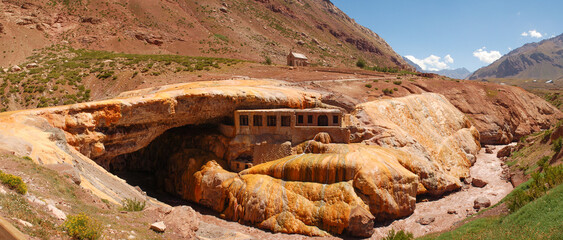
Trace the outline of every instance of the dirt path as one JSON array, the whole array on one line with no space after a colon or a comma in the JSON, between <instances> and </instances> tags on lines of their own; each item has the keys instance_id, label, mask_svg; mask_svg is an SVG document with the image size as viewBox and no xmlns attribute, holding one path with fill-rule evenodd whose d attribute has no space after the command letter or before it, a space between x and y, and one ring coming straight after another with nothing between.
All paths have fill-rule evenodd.
<instances>
[{"instance_id":1,"label":"dirt path","mask_svg":"<svg viewBox=\"0 0 563 240\"><path fill-rule=\"evenodd\" d=\"M485 197L491 200L492 205L496 204L505 196L512 191L513 187L509 182L501 179L502 172L501 163L502 161L496 157L497 152L504 146L496 146L492 154L486 154L484 147L479 153L475 164L470 169L472 177L484 180L489 183L485 187L481 188L470 186L466 186L459 191L450 194L437 200L417 203L415 211L412 215L404 219L394 221L391 225L376 228L374 234L370 239L379 239L385 236L393 228L396 230L405 230L413 233L416 237L436 232L448 230L455 223L464 219L470 214L476 213L473 209L473 202L476 197ZM436 220L428 225L421 225L415 221L423 217L434 217ZM457 214L448 214L448 210L455 210Z\"/></svg>"}]
</instances>

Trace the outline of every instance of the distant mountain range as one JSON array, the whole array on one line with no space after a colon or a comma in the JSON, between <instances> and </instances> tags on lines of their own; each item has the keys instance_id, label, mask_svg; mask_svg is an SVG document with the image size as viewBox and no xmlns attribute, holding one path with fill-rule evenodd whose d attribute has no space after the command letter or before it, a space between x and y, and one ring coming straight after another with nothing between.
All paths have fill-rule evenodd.
<instances>
[{"instance_id":1,"label":"distant mountain range","mask_svg":"<svg viewBox=\"0 0 563 240\"><path fill-rule=\"evenodd\" d=\"M563 34L553 38L547 39L537 43L530 43L525 45L510 52L488 66L479 69L472 74L469 79L504 78L527 79L539 79L548 80L563 79Z\"/></svg>"},{"instance_id":2,"label":"distant mountain range","mask_svg":"<svg viewBox=\"0 0 563 240\"><path fill-rule=\"evenodd\" d=\"M452 78L460 79L464 79L471 75L471 72L465 68L461 68L450 70L452 69L446 69L438 71L426 71L422 69L419 65L404 57L403 58L409 65L413 66L416 70L416 71L426 73L433 73L441 75Z\"/></svg>"}]
</instances>

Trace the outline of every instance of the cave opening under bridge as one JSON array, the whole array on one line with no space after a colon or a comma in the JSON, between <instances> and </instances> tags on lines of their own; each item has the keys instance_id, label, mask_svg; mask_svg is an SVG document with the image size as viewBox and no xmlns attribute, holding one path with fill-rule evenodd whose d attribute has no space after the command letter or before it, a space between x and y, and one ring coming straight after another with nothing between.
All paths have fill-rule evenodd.
<instances>
[{"instance_id":1,"label":"cave opening under bridge","mask_svg":"<svg viewBox=\"0 0 563 240\"><path fill-rule=\"evenodd\" d=\"M111 159L106 167L112 173L125 180L130 186L137 186L148 195L172 206L185 205L195 206L187 201L191 185L189 176L200 170L202 165L213 160L220 164L223 168L228 169L225 161L214 153L221 153L226 149L218 149L223 143L227 143L230 139L221 134L217 125L211 124L205 125L188 125L167 130L145 147L133 152L120 155Z\"/></svg>"}]
</instances>

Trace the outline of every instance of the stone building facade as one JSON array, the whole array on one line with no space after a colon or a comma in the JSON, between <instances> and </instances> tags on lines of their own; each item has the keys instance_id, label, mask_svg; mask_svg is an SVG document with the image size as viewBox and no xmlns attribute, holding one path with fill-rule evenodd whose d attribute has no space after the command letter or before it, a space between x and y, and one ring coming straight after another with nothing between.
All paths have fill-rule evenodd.
<instances>
[{"instance_id":1,"label":"stone building facade","mask_svg":"<svg viewBox=\"0 0 563 240\"><path fill-rule=\"evenodd\" d=\"M310 140L314 139L316 135L322 132L330 134L331 142L338 143L350 143L350 132L344 123L344 115L339 109L326 109L316 108L314 109L271 109L249 110L237 110L234 114L234 129L232 133L235 137L233 142L243 145L251 146L252 151L246 153L242 158L240 155L229 159L231 170L238 171L252 166L253 165L285 157L291 155L291 146Z\"/></svg>"},{"instance_id":2,"label":"stone building facade","mask_svg":"<svg viewBox=\"0 0 563 240\"><path fill-rule=\"evenodd\" d=\"M303 54L300 53L290 52L287 57L287 65L290 66L308 66L309 62L308 63L308 58Z\"/></svg>"}]
</instances>

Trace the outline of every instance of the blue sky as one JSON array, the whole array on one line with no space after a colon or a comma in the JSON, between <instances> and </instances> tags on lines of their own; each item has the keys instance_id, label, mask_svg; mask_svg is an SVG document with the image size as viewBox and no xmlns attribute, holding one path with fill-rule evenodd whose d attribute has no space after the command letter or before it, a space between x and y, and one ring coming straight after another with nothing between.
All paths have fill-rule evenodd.
<instances>
[{"instance_id":1,"label":"blue sky","mask_svg":"<svg viewBox=\"0 0 563 240\"><path fill-rule=\"evenodd\" d=\"M563 33L563 1L559 0L515 1L501 0L450 0L446 1L430 0L332 0L333 3L360 24L369 28L385 39L398 54L406 56L428 69L453 69L465 66L469 71L474 71L481 67L486 66L511 50L530 42L537 42Z\"/></svg>"}]
</instances>

